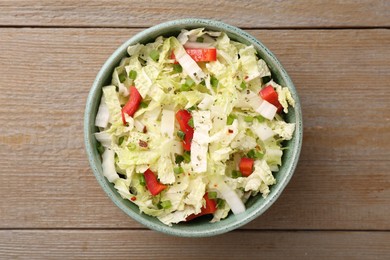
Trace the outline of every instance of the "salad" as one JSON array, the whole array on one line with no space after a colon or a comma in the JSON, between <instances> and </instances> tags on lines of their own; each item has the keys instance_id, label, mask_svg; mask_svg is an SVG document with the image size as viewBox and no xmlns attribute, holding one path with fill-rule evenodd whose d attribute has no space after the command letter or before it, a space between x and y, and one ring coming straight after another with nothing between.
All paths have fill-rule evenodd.
<instances>
[{"instance_id":1,"label":"salad","mask_svg":"<svg viewBox=\"0 0 390 260\"><path fill-rule=\"evenodd\" d=\"M282 141L292 139L296 124L285 122L282 115L288 112L289 106L294 107L294 101L289 90L273 81L271 73L265 61L258 56L254 46L233 41L223 32L207 31L203 28L184 30L176 37L158 37L154 42L129 46L127 50L129 56L124 58L113 72L111 85L102 88L103 93L95 122L99 130L95 135L102 158L103 175L113 183L119 194L139 207L140 212L156 217L163 223L167 225L188 221L203 215L209 215L212 223L227 217L231 210L235 215L246 211L245 203L250 197L261 193L264 198L270 193L269 187L277 182L273 174L279 170L284 149Z\"/></svg>"}]
</instances>

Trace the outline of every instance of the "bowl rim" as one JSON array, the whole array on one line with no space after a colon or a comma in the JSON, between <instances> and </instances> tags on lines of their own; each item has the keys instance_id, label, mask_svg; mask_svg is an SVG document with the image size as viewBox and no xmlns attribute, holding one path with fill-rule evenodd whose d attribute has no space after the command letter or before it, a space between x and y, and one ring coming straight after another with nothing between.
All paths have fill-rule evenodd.
<instances>
[{"instance_id":1,"label":"bowl rim","mask_svg":"<svg viewBox=\"0 0 390 260\"><path fill-rule=\"evenodd\" d=\"M250 222L265 212L278 198L289 182L297 166L301 150L303 136L302 113L299 98L295 87L291 79L275 55L259 40L253 36L239 28L220 21L207 19L193 18L186 18L161 23L139 32L131 37L116 49L105 62L99 71L88 94L84 115L84 144L89 162L96 179L106 194L114 203L118 207L129 216L150 229L171 235L185 237L207 237L222 234L233 230ZM292 157L289 164L281 167L287 167L286 174L279 184L278 190L271 192L267 198L268 201L261 208L252 211L243 215L245 212L237 216L233 215L229 225L218 225L214 222L212 227L200 231L195 229L187 228L175 228L167 226L162 223L157 224L148 220L149 216L137 213L124 204L124 200L110 188L108 182L97 165L101 164L96 158L93 144L94 138L93 134L95 129L93 111L97 109L92 104L101 91L103 82L107 80L107 72L111 72L119 63L128 46L144 40L152 35L158 36L160 31L176 28L180 29L185 28L197 28L201 27L206 29L224 31L231 35L235 35L254 45L257 51L262 51L272 63L275 68L280 72L281 76L285 82L285 86L289 88L292 93L296 103L294 108L296 128L294 134L292 147L293 147Z\"/></svg>"}]
</instances>

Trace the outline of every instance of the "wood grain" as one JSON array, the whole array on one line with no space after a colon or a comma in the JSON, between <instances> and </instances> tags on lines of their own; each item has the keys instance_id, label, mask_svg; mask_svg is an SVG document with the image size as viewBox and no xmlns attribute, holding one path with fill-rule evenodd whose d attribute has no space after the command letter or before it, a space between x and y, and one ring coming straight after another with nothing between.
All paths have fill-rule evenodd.
<instances>
[{"instance_id":1,"label":"wood grain","mask_svg":"<svg viewBox=\"0 0 390 260\"><path fill-rule=\"evenodd\" d=\"M372 170L372 165L368 162L357 165L353 163L339 163L336 168L333 164L328 162L315 164L307 162L301 162L293 179L277 202L264 214L244 227L246 229L327 229L386 230L390 229L388 216L390 212L390 181L388 177L388 164L380 163ZM74 227L89 228L110 228L114 227L129 228L138 228L143 227L127 216L112 203L105 195L85 164L81 169L68 170L65 177L58 171L51 170L45 174L41 173L37 170L26 172L24 178L12 171L8 171L10 175L18 175L7 179L7 186L3 187L0 194L5 198L1 206L1 228L70 228ZM7 177L1 176L1 181L5 181Z\"/></svg>"},{"instance_id":2,"label":"wood grain","mask_svg":"<svg viewBox=\"0 0 390 260\"><path fill-rule=\"evenodd\" d=\"M304 142L300 164L292 181L278 202L264 215L246 227L252 229L360 229L389 230L390 200L390 101L389 81L390 63L390 30L254 30L248 31L264 42L280 59L296 84L302 103L304 119ZM86 97L96 74L105 60L116 47L140 30L114 29L0 28L0 158L0 195L3 199L0 205L0 228L90 228L141 227L126 216L110 202L98 185L89 168L83 146L82 120Z\"/></svg>"},{"instance_id":3,"label":"wood grain","mask_svg":"<svg viewBox=\"0 0 390 260\"><path fill-rule=\"evenodd\" d=\"M1 0L0 5L0 25L11 26L68 26L75 27L79 26L90 27L146 27L170 20L191 17L215 19L230 23L237 26L248 28L267 28L328 27L385 27L390 25L390 6L389 1L382 0L370 1L339 1L335 0L329 1L320 0L310 1L301 0L297 1L268 1L264 0L258 1L220 0L211 2L206 0L196 1L134 1L119 0L115 1L103 0L86 1L68 0L51 1L47 0L21 0L17 1L11 0Z\"/></svg>"},{"instance_id":4,"label":"wood grain","mask_svg":"<svg viewBox=\"0 0 390 260\"><path fill-rule=\"evenodd\" d=\"M386 232L309 232L305 231L297 232L277 232L273 231L253 232L236 231L218 237L193 239L187 238L169 237L152 231L130 230L19 230L11 231L0 231L0 254L6 258L19 259L111 259L114 255L116 259L173 259L231 259L255 259L381 259L390 258L390 248L388 244L390 233Z\"/></svg>"},{"instance_id":5,"label":"wood grain","mask_svg":"<svg viewBox=\"0 0 390 260\"><path fill-rule=\"evenodd\" d=\"M390 259L390 61L390 1L381 0L363 1L344 0L282 1L249 0L185 1L95 0L87 1L65 0L0 0L0 255L1 259L250 259ZM119 45L142 29L165 21L187 17L195 17L219 20L248 30L274 52L290 74L300 95L304 121L304 141L299 165L291 181L275 204L260 217L238 230L217 237L192 239L167 236L147 229L128 217L111 202L97 183L89 167L83 144L83 115L87 94L97 72L107 58Z\"/></svg>"}]
</instances>

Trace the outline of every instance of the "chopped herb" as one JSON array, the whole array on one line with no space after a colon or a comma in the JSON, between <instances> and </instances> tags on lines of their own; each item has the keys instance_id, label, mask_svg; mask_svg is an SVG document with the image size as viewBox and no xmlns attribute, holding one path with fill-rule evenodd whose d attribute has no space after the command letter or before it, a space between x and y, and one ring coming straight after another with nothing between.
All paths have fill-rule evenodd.
<instances>
[{"instance_id":1,"label":"chopped herb","mask_svg":"<svg viewBox=\"0 0 390 260\"><path fill-rule=\"evenodd\" d=\"M143 108L147 108L148 107L148 103L147 103L143 101L140 103L140 107Z\"/></svg>"},{"instance_id":2,"label":"chopped herb","mask_svg":"<svg viewBox=\"0 0 390 260\"><path fill-rule=\"evenodd\" d=\"M169 209L172 205L170 200L168 200L160 202L161 207L164 209Z\"/></svg>"},{"instance_id":3,"label":"chopped herb","mask_svg":"<svg viewBox=\"0 0 390 260\"><path fill-rule=\"evenodd\" d=\"M255 119L260 123L265 121L265 118L263 116L259 115L260 116L256 116Z\"/></svg>"},{"instance_id":4,"label":"chopped herb","mask_svg":"<svg viewBox=\"0 0 390 260\"><path fill-rule=\"evenodd\" d=\"M211 85L213 88L217 88L219 82L218 79L213 76L211 76L210 81Z\"/></svg>"},{"instance_id":5,"label":"chopped herb","mask_svg":"<svg viewBox=\"0 0 390 260\"><path fill-rule=\"evenodd\" d=\"M191 160L191 156L189 151L185 151L183 154L184 162L189 163Z\"/></svg>"},{"instance_id":6,"label":"chopped herb","mask_svg":"<svg viewBox=\"0 0 390 260\"><path fill-rule=\"evenodd\" d=\"M118 143L119 147L123 142L124 140L124 136L122 136L118 139Z\"/></svg>"},{"instance_id":7,"label":"chopped herb","mask_svg":"<svg viewBox=\"0 0 390 260\"><path fill-rule=\"evenodd\" d=\"M192 87L195 83L191 78L187 78L189 79L186 79L185 84L189 86L190 87Z\"/></svg>"},{"instance_id":8,"label":"chopped herb","mask_svg":"<svg viewBox=\"0 0 390 260\"><path fill-rule=\"evenodd\" d=\"M264 154L260 152L256 151L255 157L257 158L255 159L262 159L264 156Z\"/></svg>"},{"instance_id":9,"label":"chopped herb","mask_svg":"<svg viewBox=\"0 0 390 260\"><path fill-rule=\"evenodd\" d=\"M197 106L195 105L187 109L189 112L190 112L197 109Z\"/></svg>"},{"instance_id":10,"label":"chopped herb","mask_svg":"<svg viewBox=\"0 0 390 260\"><path fill-rule=\"evenodd\" d=\"M177 73L181 73L182 71L182 66L179 64L174 64L173 67L173 71Z\"/></svg>"},{"instance_id":11,"label":"chopped herb","mask_svg":"<svg viewBox=\"0 0 390 260\"><path fill-rule=\"evenodd\" d=\"M139 174L139 182L141 186L146 186L146 184L144 174Z\"/></svg>"},{"instance_id":12,"label":"chopped herb","mask_svg":"<svg viewBox=\"0 0 390 260\"><path fill-rule=\"evenodd\" d=\"M175 174L179 174L184 172L183 168L179 166L180 167L176 167L173 169Z\"/></svg>"},{"instance_id":13,"label":"chopped herb","mask_svg":"<svg viewBox=\"0 0 390 260\"><path fill-rule=\"evenodd\" d=\"M155 50L152 50L149 55L151 59L152 59L157 62L159 58L160 54L159 51Z\"/></svg>"},{"instance_id":14,"label":"chopped herb","mask_svg":"<svg viewBox=\"0 0 390 260\"><path fill-rule=\"evenodd\" d=\"M254 118L251 116L245 116L244 119L245 122L253 122Z\"/></svg>"},{"instance_id":15,"label":"chopped herb","mask_svg":"<svg viewBox=\"0 0 390 260\"><path fill-rule=\"evenodd\" d=\"M237 117L235 115L231 114L227 117L227 125L232 125L234 121Z\"/></svg>"},{"instance_id":16,"label":"chopped herb","mask_svg":"<svg viewBox=\"0 0 390 260\"><path fill-rule=\"evenodd\" d=\"M240 88L243 90L245 90L247 87L246 83L243 81L242 82L240 85Z\"/></svg>"},{"instance_id":17,"label":"chopped herb","mask_svg":"<svg viewBox=\"0 0 390 260\"><path fill-rule=\"evenodd\" d=\"M194 128L194 124L192 116L191 118L188 122L188 125L192 128Z\"/></svg>"},{"instance_id":18,"label":"chopped herb","mask_svg":"<svg viewBox=\"0 0 390 260\"><path fill-rule=\"evenodd\" d=\"M182 84L180 90L183 91L187 91L191 90L191 87L190 86L186 84Z\"/></svg>"},{"instance_id":19,"label":"chopped herb","mask_svg":"<svg viewBox=\"0 0 390 260\"><path fill-rule=\"evenodd\" d=\"M129 150L135 150L136 149L136 145L133 143L129 143L128 146Z\"/></svg>"},{"instance_id":20,"label":"chopped herb","mask_svg":"<svg viewBox=\"0 0 390 260\"><path fill-rule=\"evenodd\" d=\"M264 155L264 154L256 150L253 149L251 150L247 153L247 157L254 159L262 159Z\"/></svg>"},{"instance_id":21,"label":"chopped herb","mask_svg":"<svg viewBox=\"0 0 390 260\"><path fill-rule=\"evenodd\" d=\"M178 164L179 164L184 161L184 157L180 155L176 155L175 159L175 163Z\"/></svg>"},{"instance_id":22,"label":"chopped herb","mask_svg":"<svg viewBox=\"0 0 390 260\"><path fill-rule=\"evenodd\" d=\"M252 158L256 157L255 156L255 150L251 150L247 153L247 157Z\"/></svg>"},{"instance_id":23,"label":"chopped herb","mask_svg":"<svg viewBox=\"0 0 390 260\"><path fill-rule=\"evenodd\" d=\"M208 192L208 198L211 199L216 199L217 197L217 192Z\"/></svg>"},{"instance_id":24,"label":"chopped herb","mask_svg":"<svg viewBox=\"0 0 390 260\"><path fill-rule=\"evenodd\" d=\"M242 177L242 173L240 171L234 170L232 172L232 178L237 179L235 178Z\"/></svg>"},{"instance_id":25,"label":"chopped herb","mask_svg":"<svg viewBox=\"0 0 390 260\"><path fill-rule=\"evenodd\" d=\"M186 79L185 83L182 84L180 90L183 91L188 91L192 89L192 87L195 83L192 79L188 78L190 79Z\"/></svg>"},{"instance_id":26,"label":"chopped herb","mask_svg":"<svg viewBox=\"0 0 390 260\"><path fill-rule=\"evenodd\" d=\"M217 201L217 208L223 208L225 204L225 200L218 198Z\"/></svg>"},{"instance_id":27,"label":"chopped herb","mask_svg":"<svg viewBox=\"0 0 390 260\"><path fill-rule=\"evenodd\" d=\"M132 69L129 73L129 75L128 75L130 79L135 80L137 76L137 71L133 70Z\"/></svg>"},{"instance_id":28,"label":"chopped herb","mask_svg":"<svg viewBox=\"0 0 390 260\"><path fill-rule=\"evenodd\" d=\"M204 38L202 37L198 37L196 40L196 42L203 43L204 42Z\"/></svg>"},{"instance_id":29,"label":"chopped herb","mask_svg":"<svg viewBox=\"0 0 390 260\"><path fill-rule=\"evenodd\" d=\"M183 131L179 130L178 132L177 130L177 136L182 140L184 140L185 136L185 133Z\"/></svg>"},{"instance_id":30,"label":"chopped herb","mask_svg":"<svg viewBox=\"0 0 390 260\"><path fill-rule=\"evenodd\" d=\"M123 71L119 74L118 73L118 77L121 84L122 83L126 80L126 74L125 70Z\"/></svg>"}]
</instances>

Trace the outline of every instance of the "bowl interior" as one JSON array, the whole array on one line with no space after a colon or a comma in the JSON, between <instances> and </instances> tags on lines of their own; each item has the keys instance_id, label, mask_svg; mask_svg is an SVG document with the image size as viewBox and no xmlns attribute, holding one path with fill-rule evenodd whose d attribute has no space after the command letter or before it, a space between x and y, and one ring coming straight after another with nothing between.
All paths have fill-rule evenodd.
<instances>
[{"instance_id":1,"label":"bowl interior","mask_svg":"<svg viewBox=\"0 0 390 260\"><path fill-rule=\"evenodd\" d=\"M99 72L91 89L87 100L84 121L84 130L86 151L94 174L99 183L113 202L129 216L151 229L176 236L197 237L202 237L215 235L230 231L244 225L263 213L278 197L290 179L296 167L299 157L302 140L302 119L299 99L295 88L287 73L276 58L261 42L242 30L218 21L199 19L183 19L160 24L145 30L139 33L127 41L112 54ZM170 227L163 224L156 218L140 213L138 207L129 201L121 198L112 184L102 175L101 159L97 149L97 142L93 135L98 129L94 126L94 122L102 93L101 88L111 83L112 72L119 63L121 59L127 55L127 46L139 43L145 43L153 41L157 36L177 36L183 28L188 29L198 28L201 27L209 30L226 32L231 39L247 44L253 44L261 58L265 60L271 70L273 79L280 84L289 88L296 103L295 109L291 108L285 118L287 122L296 123L296 131L292 139L283 144L288 148L284 152L281 169L274 175L278 183L270 187L271 192L268 197L264 199L260 195L250 198L246 204L247 210L239 215L230 214L227 218L215 223L209 223L210 218L206 216L187 223L176 224Z\"/></svg>"}]
</instances>

